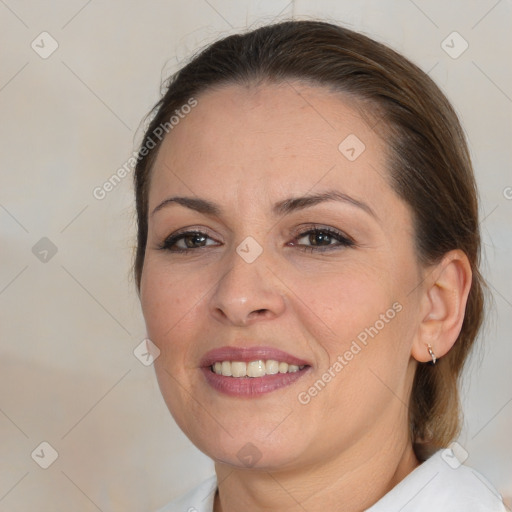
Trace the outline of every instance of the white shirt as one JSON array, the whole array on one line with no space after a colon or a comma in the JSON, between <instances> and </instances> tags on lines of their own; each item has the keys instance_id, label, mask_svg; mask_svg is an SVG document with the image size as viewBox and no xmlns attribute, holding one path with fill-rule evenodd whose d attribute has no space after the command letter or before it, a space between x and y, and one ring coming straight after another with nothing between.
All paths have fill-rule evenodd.
<instances>
[{"instance_id":1,"label":"white shirt","mask_svg":"<svg viewBox=\"0 0 512 512\"><path fill-rule=\"evenodd\" d=\"M440 450L414 470L376 503L365 512L507 512L501 497L491 484L478 472L459 463L450 449ZM213 476L184 496L162 508L157 512L213 512L214 497L217 486L217 477Z\"/></svg>"}]
</instances>

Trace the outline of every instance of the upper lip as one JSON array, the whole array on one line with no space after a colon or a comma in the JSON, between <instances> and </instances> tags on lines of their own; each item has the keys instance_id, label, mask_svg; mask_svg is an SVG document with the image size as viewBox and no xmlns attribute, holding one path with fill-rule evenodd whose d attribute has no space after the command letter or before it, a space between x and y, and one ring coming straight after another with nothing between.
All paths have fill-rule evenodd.
<instances>
[{"instance_id":1,"label":"upper lip","mask_svg":"<svg viewBox=\"0 0 512 512\"><path fill-rule=\"evenodd\" d=\"M237 347L231 346L226 346L214 349L206 353L201 360L201 367L207 367L212 366L215 362L230 361L248 362L258 360L275 360L299 366L309 366L308 362L281 350L268 346Z\"/></svg>"}]
</instances>

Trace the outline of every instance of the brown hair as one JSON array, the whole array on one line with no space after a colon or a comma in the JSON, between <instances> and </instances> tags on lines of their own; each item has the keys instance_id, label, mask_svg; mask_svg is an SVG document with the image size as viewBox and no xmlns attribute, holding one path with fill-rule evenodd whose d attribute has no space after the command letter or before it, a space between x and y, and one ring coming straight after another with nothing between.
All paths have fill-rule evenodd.
<instances>
[{"instance_id":1,"label":"brown hair","mask_svg":"<svg viewBox=\"0 0 512 512\"><path fill-rule=\"evenodd\" d=\"M354 31L322 21L287 21L262 27L244 34L231 35L208 46L170 79L165 93L153 110L154 116L142 141L134 176L138 225L138 236L134 268L136 283L139 291L147 238L148 194L151 170L161 143L160 138L155 145L154 133L193 97L210 88L227 84L245 85L264 82L304 81L347 94L358 100L370 115L378 114L389 148L389 171L391 186L412 208L415 226L415 239L419 261L425 264L435 263L451 249L461 249L467 256L474 274L461 332L453 348L434 366L418 364L409 405L410 433L418 457L423 460L437 449L447 445L460 432L459 376L482 323L483 307L483 281L479 272L480 242L476 185L465 137L454 109L435 83L419 68L390 48Z\"/></svg>"}]
</instances>

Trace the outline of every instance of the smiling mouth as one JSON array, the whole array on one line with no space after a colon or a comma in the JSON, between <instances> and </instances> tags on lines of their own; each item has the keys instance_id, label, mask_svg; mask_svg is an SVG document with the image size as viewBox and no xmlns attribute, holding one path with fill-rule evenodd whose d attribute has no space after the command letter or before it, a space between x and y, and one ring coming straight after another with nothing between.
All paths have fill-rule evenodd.
<instances>
[{"instance_id":1,"label":"smiling mouth","mask_svg":"<svg viewBox=\"0 0 512 512\"><path fill-rule=\"evenodd\" d=\"M221 361L216 362L210 366L211 371L216 374L226 377L241 378L259 378L268 375L295 373L305 368L308 365L296 365L271 359L265 360L260 359L247 362L237 361Z\"/></svg>"},{"instance_id":2,"label":"smiling mouth","mask_svg":"<svg viewBox=\"0 0 512 512\"><path fill-rule=\"evenodd\" d=\"M305 360L271 346L240 346L243 342L248 344L251 340L237 340L239 346L226 346L214 349L205 354L199 363L199 367L202 372L207 384L216 391L231 397L246 398L256 398L271 392L286 388L299 380L312 371L312 366Z\"/></svg>"}]
</instances>

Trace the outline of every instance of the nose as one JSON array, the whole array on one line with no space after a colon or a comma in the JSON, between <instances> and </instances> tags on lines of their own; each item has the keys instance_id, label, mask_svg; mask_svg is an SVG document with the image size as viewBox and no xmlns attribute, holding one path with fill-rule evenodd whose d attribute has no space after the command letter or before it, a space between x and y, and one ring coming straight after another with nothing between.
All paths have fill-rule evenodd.
<instances>
[{"instance_id":1,"label":"nose","mask_svg":"<svg viewBox=\"0 0 512 512\"><path fill-rule=\"evenodd\" d=\"M248 263L233 250L233 254L217 285L211 300L211 311L216 320L238 326L246 326L258 321L276 318L284 312L286 303L280 282L276 277L277 272L270 269L263 253L255 261Z\"/></svg>"}]
</instances>

